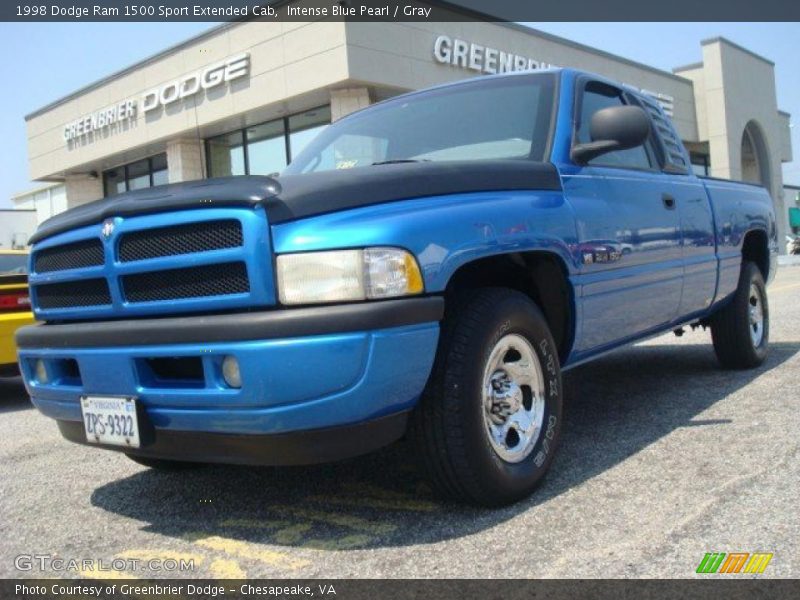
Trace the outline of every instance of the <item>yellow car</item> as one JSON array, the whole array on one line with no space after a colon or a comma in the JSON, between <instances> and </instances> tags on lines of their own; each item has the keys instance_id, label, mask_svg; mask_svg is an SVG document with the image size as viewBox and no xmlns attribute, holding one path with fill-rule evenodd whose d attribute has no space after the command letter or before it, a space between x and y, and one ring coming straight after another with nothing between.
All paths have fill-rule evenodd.
<instances>
[{"instance_id":1,"label":"yellow car","mask_svg":"<svg viewBox=\"0 0 800 600\"><path fill-rule=\"evenodd\" d=\"M13 376L19 373L17 362L17 351L14 336L17 329L34 322L33 314L30 309L30 300L27 275L28 253L24 251L8 250L0 250L0 376Z\"/></svg>"}]
</instances>

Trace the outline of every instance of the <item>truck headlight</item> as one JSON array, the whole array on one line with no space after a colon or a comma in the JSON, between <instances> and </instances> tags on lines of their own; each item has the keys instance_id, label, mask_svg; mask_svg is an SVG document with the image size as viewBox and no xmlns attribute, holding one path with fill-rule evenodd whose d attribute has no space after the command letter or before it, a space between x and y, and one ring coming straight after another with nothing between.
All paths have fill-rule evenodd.
<instances>
[{"instance_id":1,"label":"truck headlight","mask_svg":"<svg viewBox=\"0 0 800 600\"><path fill-rule=\"evenodd\" d=\"M386 247L316 252L279 255L277 259L277 273L279 297L282 305L309 304L389 298L421 293L424 287L421 274L415 258L405 250Z\"/></svg>"}]
</instances>

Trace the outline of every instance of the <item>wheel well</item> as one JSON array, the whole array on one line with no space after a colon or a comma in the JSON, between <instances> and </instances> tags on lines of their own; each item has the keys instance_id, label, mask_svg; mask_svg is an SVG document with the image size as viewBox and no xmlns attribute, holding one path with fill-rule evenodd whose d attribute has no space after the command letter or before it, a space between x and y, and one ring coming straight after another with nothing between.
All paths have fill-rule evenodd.
<instances>
[{"instance_id":1,"label":"wheel well","mask_svg":"<svg viewBox=\"0 0 800 600\"><path fill-rule=\"evenodd\" d=\"M745 236L742 248L742 255L743 261L747 261L754 262L759 268L765 281L768 279L770 262L767 236L765 232L761 230L754 230L748 232Z\"/></svg>"},{"instance_id":2,"label":"wheel well","mask_svg":"<svg viewBox=\"0 0 800 600\"><path fill-rule=\"evenodd\" d=\"M476 260L460 267L449 280L445 294L447 305L452 305L447 300L466 290L484 287L504 287L514 289L528 295L543 312L559 352L560 360L565 360L569 352L573 338L573 300L565 266L561 259L555 255L547 252L526 252L500 255Z\"/></svg>"}]
</instances>

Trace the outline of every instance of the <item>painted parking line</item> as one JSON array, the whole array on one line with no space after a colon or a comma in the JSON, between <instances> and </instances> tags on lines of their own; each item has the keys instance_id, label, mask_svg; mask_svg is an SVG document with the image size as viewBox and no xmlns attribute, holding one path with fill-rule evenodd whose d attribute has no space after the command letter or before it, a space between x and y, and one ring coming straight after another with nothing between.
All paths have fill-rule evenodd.
<instances>
[{"instance_id":1,"label":"painted parking line","mask_svg":"<svg viewBox=\"0 0 800 600\"><path fill-rule=\"evenodd\" d=\"M229 559L214 559L209 567L210 577L217 579L246 579L247 575L245 571L235 560Z\"/></svg>"},{"instance_id":2,"label":"painted parking line","mask_svg":"<svg viewBox=\"0 0 800 600\"><path fill-rule=\"evenodd\" d=\"M200 532L184 534L184 539L204 548L223 552L228 555L257 561L276 568L292 570L297 570L311 564L309 561L293 557L285 553L259 547L250 543Z\"/></svg>"},{"instance_id":3,"label":"painted parking line","mask_svg":"<svg viewBox=\"0 0 800 600\"><path fill-rule=\"evenodd\" d=\"M116 554L117 557L125 559L136 559L142 561L147 561L156 559L163 561L168 560L183 561L185 565L190 563L194 566L200 566L206 561L206 557L200 553L182 552L177 552L170 550L133 549ZM215 579L229 579L246 578L246 573L234 560L222 558L214 558L208 566L208 576Z\"/></svg>"},{"instance_id":4,"label":"painted parking line","mask_svg":"<svg viewBox=\"0 0 800 600\"><path fill-rule=\"evenodd\" d=\"M376 486L365 484L348 483L343 485L341 489L345 491L347 495L313 496L308 499L323 503L357 507L417 512L432 512L440 510L440 506L434 502L418 499L403 493L386 490Z\"/></svg>"},{"instance_id":5,"label":"painted parking line","mask_svg":"<svg viewBox=\"0 0 800 600\"><path fill-rule=\"evenodd\" d=\"M289 527L295 524L295 521L287 520L276 520L266 519L262 520L254 519L243 519L226 519L218 522L219 527L234 527L254 529L279 529Z\"/></svg>"},{"instance_id":6,"label":"painted parking line","mask_svg":"<svg viewBox=\"0 0 800 600\"><path fill-rule=\"evenodd\" d=\"M145 562L153 560L158 560L162 562L171 560L186 563L202 564L205 558L202 554L187 552L180 552L164 549L144 549L138 548L123 551L116 554L116 557L126 559L135 559L139 561Z\"/></svg>"},{"instance_id":7,"label":"painted parking line","mask_svg":"<svg viewBox=\"0 0 800 600\"><path fill-rule=\"evenodd\" d=\"M276 544L283 545L296 545L304 539L313 526L311 523L297 523L297 524L287 527L275 531L271 538Z\"/></svg>"},{"instance_id":8,"label":"painted parking line","mask_svg":"<svg viewBox=\"0 0 800 600\"><path fill-rule=\"evenodd\" d=\"M173 550L136 548L122 551L115 554L115 558L126 560L137 560L144 563L153 560L166 561L172 560L198 566L204 562L205 557L199 553L178 552ZM140 577L128 571L103 571L81 570L81 576L86 578L106 580L139 579ZM149 572L149 576L154 577L175 572L162 570ZM179 600L185 596L174 596ZM133 599L142 597L133 595Z\"/></svg>"},{"instance_id":9,"label":"painted parking line","mask_svg":"<svg viewBox=\"0 0 800 600\"><path fill-rule=\"evenodd\" d=\"M314 522L298 522L291 526L276 530L268 537L269 541L276 544L301 546L310 549L335 551L362 548L370 544L375 539L371 536L361 534L318 538L312 537ZM235 527L247 530L264 530L272 528L270 524L276 521L261 522L257 520L236 519L219 522L219 526Z\"/></svg>"},{"instance_id":10,"label":"painted parking line","mask_svg":"<svg viewBox=\"0 0 800 600\"><path fill-rule=\"evenodd\" d=\"M269 507L271 511L281 516L287 516L295 518L348 528L357 531L378 535L385 535L393 532L397 529L396 525L390 523L374 521L355 516L290 506L277 505Z\"/></svg>"}]
</instances>

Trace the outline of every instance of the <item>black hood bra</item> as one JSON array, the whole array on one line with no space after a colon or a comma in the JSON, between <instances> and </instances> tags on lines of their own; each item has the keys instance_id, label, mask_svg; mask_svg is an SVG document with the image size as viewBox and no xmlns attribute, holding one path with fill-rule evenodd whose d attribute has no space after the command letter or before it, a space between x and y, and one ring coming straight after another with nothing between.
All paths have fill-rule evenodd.
<instances>
[{"instance_id":1,"label":"black hood bra","mask_svg":"<svg viewBox=\"0 0 800 600\"><path fill-rule=\"evenodd\" d=\"M376 204L422 197L474 192L517 190L561 190L561 183L557 170L552 164L520 159L512 160L417 162L387 164L277 177L248 176L217 178L173 184L129 192L76 207L45 221L31 238L31 244L63 232L102 221L108 218L160 213L184 209L264 206L271 225L327 213Z\"/></svg>"}]
</instances>

